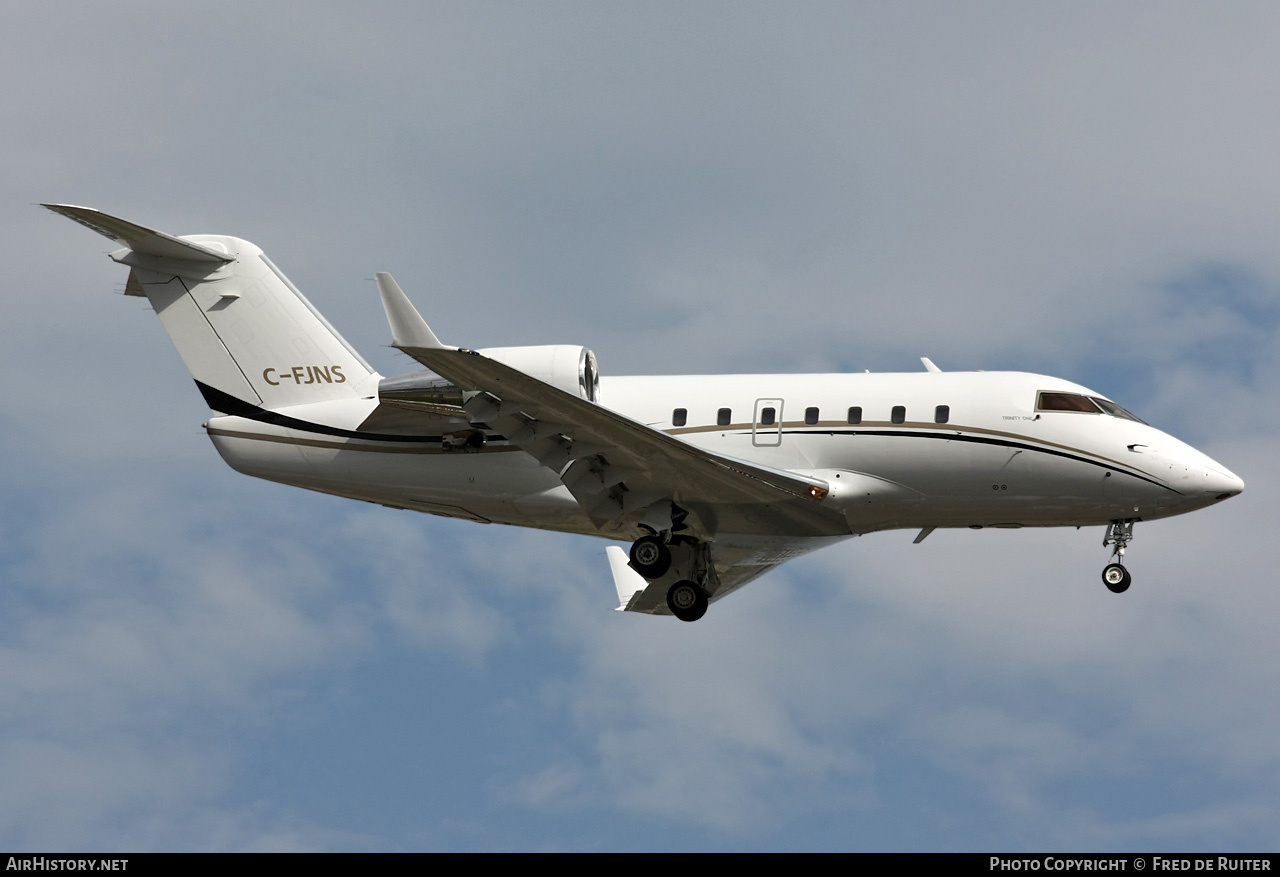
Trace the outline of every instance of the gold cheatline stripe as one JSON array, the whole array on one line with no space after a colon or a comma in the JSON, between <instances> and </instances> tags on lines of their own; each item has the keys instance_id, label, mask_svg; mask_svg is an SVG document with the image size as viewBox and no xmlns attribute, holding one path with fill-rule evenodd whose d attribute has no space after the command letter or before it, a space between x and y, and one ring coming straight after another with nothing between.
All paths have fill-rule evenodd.
<instances>
[{"instance_id":1,"label":"gold cheatline stripe","mask_svg":"<svg viewBox=\"0 0 1280 877\"><path fill-rule=\"evenodd\" d=\"M518 451L519 447L511 446L488 447L479 451L445 451L440 447L420 446L355 444L355 440L345 442L314 439L306 439L261 433L243 432L209 427L205 429L208 434L250 440L343 450L378 453L409 454L467 454Z\"/></svg>"},{"instance_id":2,"label":"gold cheatline stripe","mask_svg":"<svg viewBox=\"0 0 1280 877\"><path fill-rule=\"evenodd\" d=\"M1084 457L1109 463L1120 469L1131 471L1159 481L1158 477L1130 464L1075 447L1005 431L930 422L905 422L900 424L889 421L863 421L857 424L850 424L845 421L820 421L814 424L809 424L803 421L790 421L763 427L756 427L756 431L771 433L784 429L807 428L811 429L828 428L858 429L875 428L930 430L942 433L978 434L1009 439L1070 452ZM749 422L722 426L705 426L677 428L666 431L673 435L738 430L750 430L756 425Z\"/></svg>"},{"instance_id":3,"label":"gold cheatline stripe","mask_svg":"<svg viewBox=\"0 0 1280 877\"><path fill-rule=\"evenodd\" d=\"M973 427L959 427L928 422L905 422L901 424L879 421L865 421L859 424L849 424L844 421L821 421L815 424L794 421L780 423L776 429L811 427L816 428L884 428L931 430L941 433L953 432L962 435L969 433L1000 437L1070 452L1079 456L1109 463L1119 469L1137 473L1162 485L1162 481L1157 477L1131 465L1071 446L1046 441L1004 431ZM296 438L284 436L226 430L219 428L205 428L209 434L244 439L314 447L376 453L433 455L459 452L432 447L408 447L397 445L375 445ZM753 423L720 426L684 427L664 431L671 435L680 435L721 431L749 430ZM519 451L520 447L508 445L461 453L490 453ZM772 426L767 428L771 433L776 428Z\"/></svg>"}]
</instances>

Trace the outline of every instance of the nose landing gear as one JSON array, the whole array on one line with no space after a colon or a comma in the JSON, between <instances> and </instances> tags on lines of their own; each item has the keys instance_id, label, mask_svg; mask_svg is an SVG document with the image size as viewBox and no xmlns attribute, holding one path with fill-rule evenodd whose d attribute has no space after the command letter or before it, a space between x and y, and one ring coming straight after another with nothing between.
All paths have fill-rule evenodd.
<instances>
[{"instance_id":1,"label":"nose landing gear","mask_svg":"<svg viewBox=\"0 0 1280 877\"><path fill-rule=\"evenodd\" d=\"M1104 547L1113 546L1112 553L1113 561L1103 569L1102 579L1107 588L1114 593L1121 593L1127 590L1131 583L1131 575L1123 565L1123 560L1126 548L1133 537L1134 520L1112 521L1108 526L1103 542Z\"/></svg>"}]
</instances>

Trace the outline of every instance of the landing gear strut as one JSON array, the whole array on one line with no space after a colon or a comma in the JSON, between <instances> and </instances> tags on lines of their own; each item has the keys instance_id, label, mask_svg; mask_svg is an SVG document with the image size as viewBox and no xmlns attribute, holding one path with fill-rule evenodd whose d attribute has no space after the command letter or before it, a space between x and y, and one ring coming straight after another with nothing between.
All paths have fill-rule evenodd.
<instances>
[{"instance_id":1,"label":"landing gear strut","mask_svg":"<svg viewBox=\"0 0 1280 877\"><path fill-rule=\"evenodd\" d=\"M1126 548L1133 537L1133 519L1123 521L1114 521L1109 524L1103 541L1103 547L1113 545L1112 556L1114 560L1103 569L1102 578L1106 587L1114 593L1121 593L1127 590L1131 583L1131 575L1123 565L1123 560Z\"/></svg>"}]
</instances>

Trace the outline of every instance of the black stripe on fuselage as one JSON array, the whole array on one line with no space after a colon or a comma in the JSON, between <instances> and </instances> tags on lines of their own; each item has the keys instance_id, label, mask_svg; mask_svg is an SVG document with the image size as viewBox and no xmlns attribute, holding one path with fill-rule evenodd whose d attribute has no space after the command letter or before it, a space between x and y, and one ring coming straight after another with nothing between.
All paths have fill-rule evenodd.
<instances>
[{"instance_id":1,"label":"black stripe on fuselage","mask_svg":"<svg viewBox=\"0 0 1280 877\"><path fill-rule=\"evenodd\" d=\"M211 387L197 380L196 383L206 402L212 410L255 421L300 431L333 436L373 441L407 443L438 443L444 440L442 435L430 435L410 436L349 430L294 418L258 406ZM498 436L489 436L490 440L502 438Z\"/></svg>"},{"instance_id":2,"label":"black stripe on fuselage","mask_svg":"<svg viewBox=\"0 0 1280 877\"><path fill-rule=\"evenodd\" d=\"M1004 439L950 432L935 432L903 430L820 430L785 429L781 433L791 435L837 435L895 437L908 437L965 442L1005 447L1053 455L1089 464L1111 471L1127 475L1181 495L1179 491L1148 476L1117 466L1104 463L1092 458L1059 450Z\"/></svg>"},{"instance_id":3,"label":"black stripe on fuselage","mask_svg":"<svg viewBox=\"0 0 1280 877\"><path fill-rule=\"evenodd\" d=\"M410 436L349 430L298 419L259 407L196 380L196 384L211 410L247 419L304 432L372 441L403 443L426 443L443 441L443 436ZM952 432L947 433L905 430L806 429L782 429L781 433L789 435L834 435L897 437L912 437L938 440L959 441L1025 450L1062 457L1130 476L1180 495L1179 491L1149 477L1118 466L1110 465L1082 455L1010 440ZM489 435L488 440L503 440L503 436Z\"/></svg>"}]
</instances>

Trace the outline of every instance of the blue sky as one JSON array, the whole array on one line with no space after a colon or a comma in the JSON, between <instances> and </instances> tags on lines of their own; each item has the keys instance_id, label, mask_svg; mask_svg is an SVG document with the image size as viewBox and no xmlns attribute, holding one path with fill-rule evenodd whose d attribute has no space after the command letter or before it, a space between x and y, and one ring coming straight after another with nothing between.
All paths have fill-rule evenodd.
<instances>
[{"instance_id":1,"label":"blue sky","mask_svg":"<svg viewBox=\"0 0 1280 877\"><path fill-rule=\"evenodd\" d=\"M804 4L219 4L215 9L128 2L17 6L3 13L0 225L12 253L0 294L0 443L0 847L72 850L826 850L1274 850L1280 817L1280 668L1274 634L1278 319L1280 15L1272 4ZM1101 531L938 532L918 546L907 532L869 535L786 566L725 601L697 625L617 614L602 541L435 519L254 482L225 468L199 427L208 412L146 303L119 296L126 273L103 256L112 244L32 205L45 200L85 204L175 233L230 233L255 241L384 375L414 367L389 344L372 274L391 270L444 340L469 346L581 342L597 351L604 374L918 369L921 354L944 367L1042 371L1088 384L1231 466L1248 484L1242 497L1192 516L1140 525L1129 556L1136 584L1120 598L1103 589Z\"/></svg>"}]
</instances>

